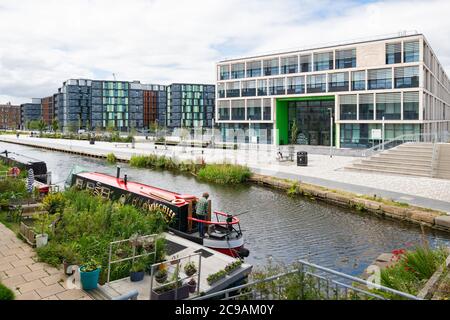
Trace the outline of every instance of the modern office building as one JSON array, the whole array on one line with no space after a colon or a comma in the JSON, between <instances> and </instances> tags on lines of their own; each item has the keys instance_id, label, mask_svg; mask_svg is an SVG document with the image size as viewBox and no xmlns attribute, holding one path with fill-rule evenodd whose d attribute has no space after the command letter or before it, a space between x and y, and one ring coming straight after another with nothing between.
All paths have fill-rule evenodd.
<instances>
[{"instance_id":1,"label":"modern office building","mask_svg":"<svg viewBox=\"0 0 450 320\"><path fill-rule=\"evenodd\" d=\"M5 129L12 130L19 129L21 124L21 117L20 106L16 105L11 105L11 103L6 103L8 104L4 104L0 105L0 129Z\"/></svg>"},{"instance_id":2,"label":"modern office building","mask_svg":"<svg viewBox=\"0 0 450 320\"><path fill-rule=\"evenodd\" d=\"M345 148L369 147L380 141L374 135L384 126L384 139L390 139L407 134L438 134L450 131L450 84L449 79L423 34L403 34L394 37L305 50L258 56L222 61L217 64L217 84L216 97L217 105L215 118L224 136L232 134L229 129L249 130L260 143L273 143L279 145L291 143L291 129L295 119L298 129L296 144L321 145L330 145L332 127L335 146Z\"/></svg>"},{"instance_id":3,"label":"modern office building","mask_svg":"<svg viewBox=\"0 0 450 320\"><path fill-rule=\"evenodd\" d=\"M41 109L42 119L46 124L49 128L56 117L55 110L55 95L52 95L41 99Z\"/></svg>"},{"instance_id":4,"label":"modern office building","mask_svg":"<svg viewBox=\"0 0 450 320\"><path fill-rule=\"evenodd\" d=\"M73 131L90 126L89 122L91 121L91 101L92 97L91 93L92 87L92 81L84 79L71 79L64 82L61 88L58 89L57 97L55 100L55 104L57 111L57 117L60 129L65 131L69 130Z\"/></svg>"},{"instance_id":5,"label":"modern office building","mask_svg":"<svg viewBox=\"0 0 450 320\"><path fill-rule=\"evenodd\" d=\"M215 86L206 84L172 84L167 87L167 127L172 128L184 127L187 128L212 128L212 122L214 117L215 97Z\"/></svg>"},{"instance_id":6,"label":"modern office building","mask_svg":"<svg viewBox=\"0 0 450 320\"><path fill-rule=\"evenodd\" d=\"M31 121L38 121L42 120L42 116L41 99L37 98L31 98L31 103L27 103L23 104L20 106L21 118L21 127L27 129L30 122Z\"/></svg>"}]
</instances>

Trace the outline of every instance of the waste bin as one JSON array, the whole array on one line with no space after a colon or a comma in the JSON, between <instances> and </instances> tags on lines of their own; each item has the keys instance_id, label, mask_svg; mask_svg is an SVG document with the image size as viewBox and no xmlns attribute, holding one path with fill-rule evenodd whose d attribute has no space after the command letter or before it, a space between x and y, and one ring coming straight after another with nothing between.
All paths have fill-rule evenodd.
<instances>
[{"instance_id":1,"label":"waste bin","mask_svg":"<svg viewBox=\"0 0 450 320\"><path fill-rule=\"evenodd\" d=\"M93 137L92 136L89 140L91 145L94 145L95 143L95 138Z\"/></svg>"},{"instance_id":2,"label":"waste bin","mask_svg":"<svg viewBox=\"0 0 450 320\"><path fill-rule=\"evenodd\" d=\"M299 151L301 152L297 152L297 166L307 166L308 164L308 156L307 152L303 151Z\"/></svg>"}]
</instances>

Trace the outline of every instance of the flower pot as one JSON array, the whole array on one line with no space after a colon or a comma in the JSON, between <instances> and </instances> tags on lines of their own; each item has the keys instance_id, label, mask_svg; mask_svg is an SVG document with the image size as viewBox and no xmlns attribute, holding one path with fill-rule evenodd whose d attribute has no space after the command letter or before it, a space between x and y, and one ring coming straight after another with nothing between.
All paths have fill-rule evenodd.
<instances>
[{"instance_id":1,"label":"flower pot","mask_svg":"<svg viewBox=\"0 0 450 320\"><path fill-rule=\"evenodd\" d=\"M48 242L48 234L37 234L35 238L36 240L36 248L40 248L46 246Z\"/></svg>"},{"instance_id":2,"label":"flower pot","mask_svg":"<svg viewBox=\"0 0 450 320\"><path fill-rule=\"evenodd\" d=\"M81 266L79 269L81 285L84 290L91 290L97 288L100 271L101 269L99 268L93 271L87 272L82 271L83 266L82 268Z\"/></svg>"},{"instance_id":3,"label":"flower pot","mask_svg":"<svg viewBox=\"0 0 450 320\"><path fill-rule=\"evenodd\" d=\"M157 282L161 284L165 282L166 282L166 281L168 277L168 276L166 273L165 276L157 277L155 276L156 283Z\"/></svg>"},{"instance_id":4,"label":"flower pot","mask_svg":"<svg viewBox=\"0 0 450 320\"><path fill-rule=\"evenodd\" d=\"M187 286L188 284L189 291L190 293L194 293L195 292L197 288L197 284L195 282L194 284L188 283Z\"/></svg>"},{"instance_id":5,"label":"flower pot","mask_svg":"<svg viewBox=\"0 0 450 320\"><path fill-rule=\"evenodd\" d=\"M145 275L145 271L140 271L138 272L130 272L130 279L132 282L136 282L141 281L143 280Z\"/></svg>"},{"instance_id":6,"label":"flower pot","mask_svg":"<svg viewBox=\"0 0 450 320\"><path fill-rule=\"evenodd\" d=\"M176 289L174 289L160 293L154 290L151 291L151 295L150 299L153 300L175 300L175 291L177 291L177 295L176 296L177 300L180 300L185 299L189 297L189 289L188 285L184 285Z\"/></svg>"}]
</instances>

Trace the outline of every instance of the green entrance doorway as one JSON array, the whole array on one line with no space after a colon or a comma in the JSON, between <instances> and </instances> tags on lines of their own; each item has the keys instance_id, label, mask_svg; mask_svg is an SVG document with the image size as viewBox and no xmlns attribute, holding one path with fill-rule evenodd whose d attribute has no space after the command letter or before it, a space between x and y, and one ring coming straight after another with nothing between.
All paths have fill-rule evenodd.
<instances>
[{"instance_id":1,"label":"green entrance doorway","mask_svg":"<svg viewBox=\"0 0 450 320\"><path fill-rule=\"evenodd\" d=\"M277 99L276 104L276 124L278 131L277 144L282 145L289 144L292 137L291 129L295 119L298 128L298 132L295 144L306 145L317 145L330 146L330 107L334 115L335 100L334 96L323 96L321 97L307 97L295 98Z\"/></svg>"}]
</instances>

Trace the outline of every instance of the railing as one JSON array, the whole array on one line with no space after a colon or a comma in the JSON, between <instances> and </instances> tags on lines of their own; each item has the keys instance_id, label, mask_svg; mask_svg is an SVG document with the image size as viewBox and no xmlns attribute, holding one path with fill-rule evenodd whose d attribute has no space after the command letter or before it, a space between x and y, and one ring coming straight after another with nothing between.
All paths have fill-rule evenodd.
<instances>
[{"instance_id":1,"label":"railing","mask_svg":"<svg viewBox=\"0 0 450 320\"><path fill-rule=\"evenodd\" d=\"M219 299L226 300L263 300L267 299L274 300L284 300L288 299L307 300L349 300L370 299L387 300L390 298L398 299L421 300L421 299L413 295L406 293L355 277L327 268L303 260L299 260L297 269L275 275L267 278L199 297L194 298L194 300Z\"/></svg>"}]
</instances>

